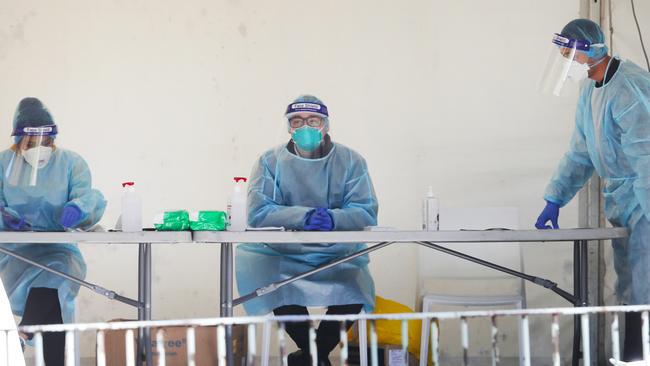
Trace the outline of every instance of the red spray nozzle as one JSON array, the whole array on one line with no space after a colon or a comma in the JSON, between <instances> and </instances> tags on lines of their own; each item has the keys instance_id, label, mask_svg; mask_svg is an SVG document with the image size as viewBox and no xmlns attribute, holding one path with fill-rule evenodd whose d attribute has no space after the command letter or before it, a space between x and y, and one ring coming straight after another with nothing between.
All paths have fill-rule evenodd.
<instances>
[{"instance_id":1,"label":"red spray nozzle","mask_svg":"<svg viewBox=\"0 0 650 366\"><path fill-rule=\"evenodd\" d=\"M237 182L244 181L242 182L247 182L247 178L245 177L234 177L234 181Z\"/></svg>"},{"instance_id":2,"label":"red spray nozzle","mask_svg":"<svg viewBox=\"0 0 650 366\"><path fill-rule=\"evenodd\" d=\"M133 186L136 184L133 182L123 182L122 185L122 187Z\"/></svg>"}]
</instances>

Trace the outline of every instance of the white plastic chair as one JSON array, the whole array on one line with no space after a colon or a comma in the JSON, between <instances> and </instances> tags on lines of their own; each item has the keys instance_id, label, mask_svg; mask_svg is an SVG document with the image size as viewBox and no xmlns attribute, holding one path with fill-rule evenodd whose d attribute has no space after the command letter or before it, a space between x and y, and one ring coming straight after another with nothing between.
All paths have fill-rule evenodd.
<instances>
[{"instance_id":1,"label":"white plastic chair","mask_svg":"<svg viewBox=\"0 0 650 366\"><path fill-rule=\"evenodd\" d=\"M457 258L453 258L428 248L422 247L419 252L420 292L422 296L422 312L433 312L435 306L492 307L511 306L518 309L526 308L525 285L524 280L516 280L514 288L487 294L450 293L449 288L463 289L463 283L479 282L484 289L504 287L499 281L508 280L512 285L513 277ZM482 208L441 209L440 218L440 230L481 230L497 228L518 229L518 209L514 207L484 207ZM519 243L480 243L452 244L436 243L447 246L454 250L467 254L517 270L523 270L523 255ZM420 366L427 366L430 331L430 322L423 322L422 326L420 356ZM425 282L454 284L445 289L427 290ZM519 354L520 364L523 364L523 356L522 325L520 320L519 327Z\"/></svg>"}]
</instances>

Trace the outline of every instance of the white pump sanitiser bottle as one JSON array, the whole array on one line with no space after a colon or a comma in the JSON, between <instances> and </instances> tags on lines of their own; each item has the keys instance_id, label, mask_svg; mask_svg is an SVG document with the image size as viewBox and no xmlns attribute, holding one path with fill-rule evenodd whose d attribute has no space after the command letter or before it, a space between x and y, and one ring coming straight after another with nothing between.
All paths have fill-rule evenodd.
<instances>
[{"instance_id":1,"label":"white pump sanitiser bottle","mask_svg":"<svg viewBox=\"0 0 650 366\"><path fill-rule=\"evenodd\" d=\"M247 193L244 188L244 183L246 183L247 179L243 177L234 177L235 184L228 203L228 222L227 231L245 231L247 227L247 201L246 197Z\"/></svg>"},{"instance_id":2,"label":"white pump sanitiser bottle","mask_svg":"<svg viewBox=\"0 0 650 366\"><path fill-rule=\"evenodd\" d=\"M422 230L433 231L439 230L439 204L438 200L434 195L432 186L429 186L426 194L423 200L422 210Z\"/></svg>"},{"instance_id":3,"label":"white pump sanitiser bottle","mask_svg":"<svg viewBox=\"0 0 650 366\"><path fill-rule=\"evenodd\" d=\"M121 223L123 233L124 232L133 232L142 231L142 200L135 190L135 182L124 182L122 185L124 189L122 200Z\"/></svg>"}]
</instances>

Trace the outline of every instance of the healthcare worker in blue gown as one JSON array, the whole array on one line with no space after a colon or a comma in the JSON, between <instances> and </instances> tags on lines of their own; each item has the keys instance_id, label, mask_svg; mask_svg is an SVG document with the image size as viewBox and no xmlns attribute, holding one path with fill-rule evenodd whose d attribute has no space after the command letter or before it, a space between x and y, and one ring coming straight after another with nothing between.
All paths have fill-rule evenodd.
<instances>
[{"instance_id":1,"label":"healthcare worker in blue gown","mask_svg":"<svg viewBox=\"0 0 650 366\"><path fill-rule=\"evenodd\" d=\"M362 156L348 147L332 141L329 134L329 114L326 105L315 96L303 95L288 106L286 111L287 129L291 136L289 142L273 148L264 153L256 163L251 174L248 192L248 220L251 227L283 226L288 230L308 231L359 230L377 223L378 204L366 163ZM276 291L243 304L249 314L265 314L272 311L277 315L308 315L308 306L326 306L328 314L356 314L364 308L369 312L374 308L374 284L368 268L369 259L366 255L282 287ZM256 289L314 269L318 266L366 248L365 244L248 244L236 246L236 273L239 294L248 294ZM340 326L335 322L321 322L317 331L318 363L324 365L329 365L328 355L338 343ZM310 364L307 323L287 323L285 328L300 350L289 355L289 365Z\"/></svg>"},{"instance_id":2,"label":"healthcare worker in blue gown","mask_svg":"<svg viewBox=\"0 0 650 366\"><path fill-rule=\"evenodd\" d=\"M91 187L91 175L88 166L81 156L71 151L59 148L55 143L58 129L48 109L37 98L24 98L18 105L13 122L14 144L7 150L0 152L0 167L2 175L0 182L0 211L2 215L1 228L6 231L60 231L89 228L97 223L102 216L106 205L103 195ZM79 289L76 284L5 254L0 254L0 275L7 291L14 314L22 317L20 325L57 324L74 321L74 301ZM3 244L2 247L51 268L82 279L86 276L86 264L76 244L70 243L54 244ZM64 365L64 333L43 333L45 363L49 366ZM21 334L23 338L31 339L31 334Z\"/></svg>"},{"instance_id":3,"label":"healthcare worker in blue gown","mask_svg":"<svg viewBox=\"0 0 650 366\"><path fill-rule=\"evenodd\" d=\"M613 240L614 264L617 275L616 291L620 301L626 304L650 304L650 73L631 62L609 56L602 30L596 23L585 19L576 19L567 24L562 31L553 38L554 52L558 61L554 77L552 72L547 73L547 84L555 94L561 94L566 79L582 80L575 119L575 127L568 151L562 159L545 192L546 206L536 222L537 229L558 228L559 209L568 203L595 172L603 179L606 217L615 227L626 227L630 229L630 238ZM641 336L641 322L638 314L626 313L624 360L630 361L642 359Z\"/></svg>"}]
</instances>

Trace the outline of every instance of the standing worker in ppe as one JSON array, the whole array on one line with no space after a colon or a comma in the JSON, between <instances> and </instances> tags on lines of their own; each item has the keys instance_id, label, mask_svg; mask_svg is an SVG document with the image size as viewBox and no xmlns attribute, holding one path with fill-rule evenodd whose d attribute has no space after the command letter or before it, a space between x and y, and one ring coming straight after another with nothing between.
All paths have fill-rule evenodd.
<instances>
[{"instance_id":1,"label":"standing worker in ppe","mask_svg":"<svg viewBox=\"0 0 650 366\"><path fill-rule=\"evenodd\" d=\"M356 152L340 144L332 142L329 133L329 115L326 105L316 97L305 95L298 98L287 107L286 114L290 141L266 152L260 157L252 172L248 194L248 224L253 227L282 226L289 230L328 231L362 230L366 226L376 225L378 204L365 160ZM308 315L307 306L327 306L327 314L356 314L364 308L370 312L374 307L374 284L368 268L369 257L365 255L282 287L275 291L243 304L248 314L264 314L272 311L277 315ZM303 273L341 257L349 255L364 249L366 244L246 244L237 246L236 265L237 284L240 294L249 293L259 288ZM298 351L289 355L289 365L310 365L308 323L286 323L286 330L299 347ZM320 322L316 338L319 365L329 365L328 355L339 342L340 325L335 322Z\"/></svg>"},{"instance_id":2,"label":"standing worker in ppe","mask_svg":"<svg viewBox=\"0 0 650 366\"><path fill-rule=\"evenodd\" d=\"M555 53L558 57L556 78L547 73L547 85L556 94L561 94L566 78L580 79L586 77L581 83L575 121L575 128L568 151L560 163L545 192L546 206L536 222L537 228L558 228L559 209L568 203L587 181L595 170L604 182L605 214L613 226L630 228L630 236L626 239L613 240L614 264L617 275L616 291L620 301L629 304L650 304L650 74L631 62L609 56L602 31L596 23L585 19L576 19L567 24L562 31L554 37ZM639 314L626 313L624 360L642 359L641 336L641 323Z\"/></svg>"},{"instance_id":3,"label":"standing worker in ppe","mask_svg":"<svg viewBox=\"0 0 650 366\"><path fill-rule=\"evenodd\" d=\"M77 153L59 148L54 144L57 133L57 126L46 107L37 98L25 98L18 104L13 123L14 144L10 149L0 152L0 168L3 174L0 183L0 210L2 217L0 224L5 231L59 231L90 228L100 220L107 204L101 192L91 188L91 175L86 163ZM20 325L57 324L74 321L74 301L79 289L79 285L5 254L0 254L0 274L11 303L13 314L23 317ZM4 244L2 247L49 267L75 277L84 278L86 273L86 265L76 244L62 243L58 244ZM45 363L49 366L63 365L65 336L62 332L47 333L43 334ZM32 335L24 334L22 336L29 339Z\"/></svg>"}]
</instances>

